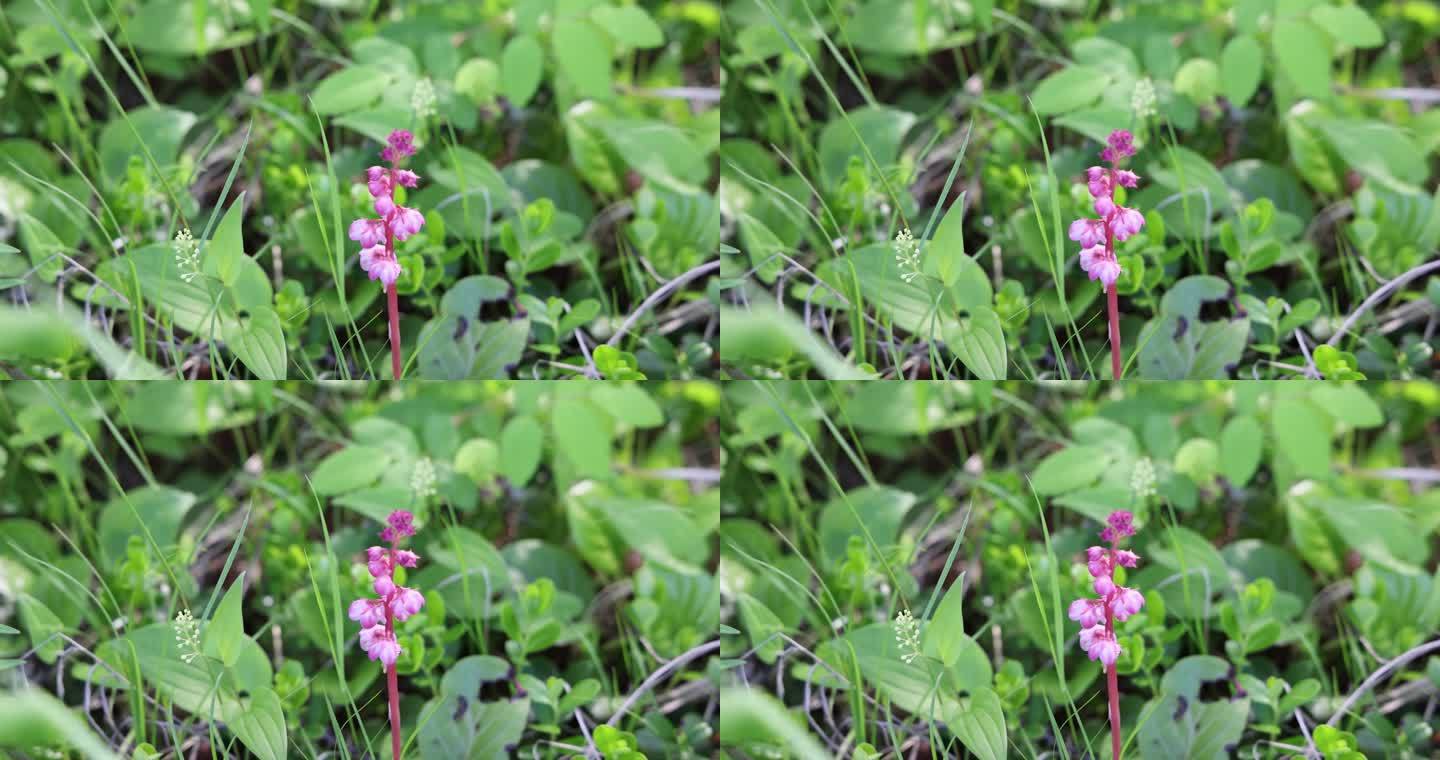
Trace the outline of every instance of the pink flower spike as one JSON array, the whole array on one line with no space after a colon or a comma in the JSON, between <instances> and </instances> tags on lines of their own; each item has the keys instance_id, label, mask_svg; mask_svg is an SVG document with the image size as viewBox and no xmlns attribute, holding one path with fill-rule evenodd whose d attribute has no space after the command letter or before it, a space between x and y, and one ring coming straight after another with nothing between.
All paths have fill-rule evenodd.
<instances>
[{"instance_id":1,"label":"pink flower spike","mask_svg":"<svg viewBox=\"0 0 1440 760\"><path fill-rule=\"evenodd\" d=\"M382 159L393 164L406 157L413 155L415 151L412 143L413 134L406 130L393 130L387 140L387 147L380 152Z\"/></svg>"},{"instance_id":2,"label":"pink flower spike","mask_svg":"<svg viewBox=\"0 0 1440 760\"><path fill-rule=\"evenodd\" d=\"M1107 519L1107 524L1114 532L1117 538L1129 537L1134 535L1133 520L1133 515L1129 511L1123 510L1116 510L1109 515Z\"/></svg>"}]
</instances>

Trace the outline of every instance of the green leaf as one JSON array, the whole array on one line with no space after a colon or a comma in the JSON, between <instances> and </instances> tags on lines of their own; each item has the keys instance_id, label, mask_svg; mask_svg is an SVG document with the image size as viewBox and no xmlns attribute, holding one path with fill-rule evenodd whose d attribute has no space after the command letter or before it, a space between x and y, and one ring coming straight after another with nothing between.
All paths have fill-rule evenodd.
<instances>
[{"instance_id":1,"label":"green leaf","mask_svg":"<svg viewBox=\"0 0 1440 760\"><path fill-rule=\"evenodd\" d=\"M286 380L288 371L286 342L281 322L277 313L272 308L255 308L250 310L248 316L242 316L238 321L224 323L223 339L243 365L261 380Z\"/></svg>"},{"instance_id":2,"label":"green leaf","mask_svg":"<svg viewBox=\"0 0 1440 760\"><path fill-rule=\"evenodd\" d=\"M540 425L534 418L527 415L513 417L503 428L500 438L500 472L513 486L522 487L528 483L538 468L541 458L544 434Z\"/></svg>"},{"instance_id":3,"label":"green leaf","mask_svg":"<svg viewBox=\"0 0 1440 760\"><path fill-rule=\"evenodd\" d=\"M728 688L721 693L721 700L725 706L720 712L719 733L722 744L726 746L739 747L752 743L784 747L798 760L830 760L834 757L804 727L802 722L795 721L784 704L769 694L750 688Z\"/></svg>"},{"instance_id":4,"label":"green leaf","mask_svg":"<svg viewBox=\"0 0 1440 760\"><path fill-rule=\"evenodd\" d=\"M595 119L585 122L589 126L599 130L628 166L645 177L682 192L698 192L697 185L706 179L710 171L703 151L681 130L664 122L643 120Z\"/></svg>"},{"instance_id":5,"label":"green leaf","mask_svg":"<svg viewBox=\"0 0 1440 760\"><path fill-rule=\"evenodd\" d=\"M1218 471L1235 487L1243 487L1249 482L1258 468L1262 451L1263 431L1259 423L1252 416L1242 415L1231 419L1221 432L1219 447L1220 458Z\"/></svg>"},{"instance_id":6,"label":"green leaf","mask_svg":"<svg viewBox=\"0 0 1440 760\"><path fill-rule=\"evenodd\" d=\"M1308 21L1286 18L1276 21L1271 37L1271 48L1281 71L1295 86L1301 96L1318 99L1328 99L1331 93L1330 56L1329 45L1323 34Z\"/></svg>"},{"instance_id":7,"label":"green leaf","mask_svg":"<svg viewBox=\"0 0 1440 760\"><path fill-rule=\"evenodd\" d=\"M204 629L204 655L220 660L227 667L235 666L241 655L243 643L247 640L243 627L242 608L244 574L242 573L227 592Z\"/></svg>"},{"instance_id":8,"label":"green leaf","mask_svg":"<svg viewBox=\"0 0 1440 760\"><path fill-rule=\"evenodd\" d=\"M1112 454L1104 448L1088 446L1070 446L1045 457L1031 474L1031 483L1036 493L1044 496L1057 494L1076 489L1094 483L1112 462Z\"/></svg>"},{"instance_id":9,"label":"green leaf","mask_svg":"<svg viewBox=\"0 0 1440 760\"><path fill-rule=\"evenodd\" d=\"M953 351L967 369L981 380L1004 380L1008 372L1006 343L1000 318L993 309L983 306L972 308L969 316L961 319L957 327L945 336L946 345Z\"/></svg>"},{"instance_id":10,"label":"green leaf","mask_svg":"<svg viewBox=\"0 0 1440 760\"><path fill-rule=\"evenodd\" d=\"M613 529L615 535L620 536L627 547L636 551L647 559L664 560L685 565L694 565L708 555L706 534L685 511L662 502L619 498L596 498L587 501L588 507L603 517Z\"/></svg>"},{"instance_id":11,"label":"green leaf","mask_svg":"<svg viewBox=\"0 0 1440 760\"><path fill-rule=\"evenodd\" d=\"M1213 61L1203 58L1194 58L1185 62L1176 72L1173 85L1176 92L1184 94L1197 104L1203 105L1212 102L1220 88L1220 69Z\"/></svg>"},{"instance_id":12,"label":"green leaf","mask_svg":"<svg viewBox=\"0 0 1440 760\"><path fill-rule=\"evenodd\" d=\"M209 242L203 246L200 253L204 273L218 279L227 287L233 286L239 278L243 261L247 258L244 249L241 228L244 205L244 193L241 193L224 215Z\"/></svg>"},{"instance_id":13,"label":"green leaf","mask_svg":"<svg viewBox=\"0 0 1440 760\"><path fill-rule=\"evenodd\" d=\"M88 760L121 760L107 746L105 742L94 734L79 715L43 689L30 689L17 693L0 695L0 747L21 750L31 754L36 748L66 746L73 749Z\"/></svg>"},{"instance_id":14,"label":"green leaf","mask_svg":"<svg viewBox=\"0 0 1440 760\"><path fill-rule=\"evenodd\" d=\"M1402 190L1410 190L1425 182L1428 176L1428 167L1419 148L1404 131L1383 122L1357 119L1317 119L1312 122L1344 162L1360 173Z\"/></svg>"},{"instance_id":15,"label":"green leaf","mask_svg":"<svg viewBox=\"0 0 1440 760\"><path fill-rule=\"evenodd\" d=\"M777 615L759 600L749 594L741 592L736 600L741 622L749 637L751 647L755 649L755 655L766 664L772 664L785 648L785 640L773 634L784 632L784 625Z\"/></svg>"},{"instance_id":16,"label":"green leaf","mask_svg":"<svg viewBox=\"0 0 1440 760\"><path fill-rule=\"evenodd\" d=\"M1181 695L1167 694L1162 699L1148 703L1142 713L1151 716L1139 729L1139 745L1141 756L1146 760L1225 760L1232 756L1229 748L1239 743L1249 711L1249 698L1230 701L1202 702L1186 698L1186 709L1181 709Z\"/></svg>"},{"instance_id":17,"label":"green leaf","mask_svg":"<svg viewBox=\"0 0 1440 760\"><path fill-rule=\"evenodd\" d=\"M280 698L272 688L263 687L250 691L250 696L244 705L232 710L225 718L225 722L238 739L255 755L262 760L283 760L288 756L287 745L287 732L283 708Z\"/></svg>"},{"instance_id":18,"label":"green leaf","mask_svg":"<svg viewBox=\"0 0 1440 760\"><path fill-rule=\"evenodd\" d=\"M844 558L851 535L869 535L882 550L894 543L898 535L900 525L905 515L916 503L916 496L912 493L888 487L861 487L831 499L822 509L819 521L819 539L822 553L832 564Z\"/></svg>"},{"instance_id":19,"label":"green leaf","mask_svg":"<svg viewBox=\"0 0 1440 760\"><path fill-rule=\"evenodd\" d=\"M1230 40L1222 51L1220 62L1221 93L1236 107L1243 107L1257 91L1263 74L1263 50L1257 41L1249 35L1239 35Z\"/></svg>"},{"instance_id":20,"label":"green leaf","mask_svg":"<svg viewBox=\"0 0 1440 760\"><path fill-rule=\"evenodd\" d=\"M989 306L993 296L993 289L983 269L966 253L963 235L964 219L964 205L963 198L952 204L935 230L931 240L923 246L923 254L926 270L954 292L956 304L961 308L970 309Z\"/></svg>"},{"instance_id":21,"label":"green leaf","mask_svg":"<svg viewBox=\"0 0 1440 760\"><path fill-rule=\"evenodd\" d=\"M1276 454L1285 458L1294 468L1295 473L1301 478L1326 478L1330 475L1331 435L1329 420L1325 412L1306 399L1295 397L1281 397L1274 402L1270 418L1272 435L1276 443Z\"/></svg>"},{"instance_id":22,"label":"green leaf","mask_svg":"<svg viewBox=\"0 0 1440 760\"><path fill-rule=\"evenodd\" d=\"M539 42L533 36L521 34L513 38L507 43L501 56L500 69L500 91L515 107L525 107L538 89L543 77L543 51Z\"/></svg>"},{"instance_id":23,"label":"green leaf","mask_svg":"<svg viewBox=\"0 0 1440 760\"><path fill-rule=\"evenodd\" d=\"M37 657L46 664L53 664L65 647L65 641L57 635L65 630L62 622L44 603L29 594L21 593L18 598L19 617Z\"/></svg>"},{"instance_id":24,"label":"green leaf","mask_svg":"<svg viewBox=\"0 0 1440 760\"><path fill-rule=\"evenodd\" d=\"M1367 559L1406 573L1421 573L1427 557L1427 535L1405 511L1389 504L1351 499L1318 496L1304 499L1305 503L1323 514L1346 545Z\"/></svg>"},{"instance_id":25,"label":"green leaf","mask_svg":"<svg viewBox=\"0 0 1440 760\"><path fill-rule=\"evenodd\" d=\"M381 65L361 64L347 67L329 75L318 84L310 95L315 111L324 116L346 113L374 105L391 79L391 74L387 68Z\"/></svg>"},{"instance_id":26,"label":"green leaf","mask_svg":"<svg viewBox=\"0 0 1440 760\"><path fill-rule=\"evenodd\" d=\"M390 456L382 449L365 446L352 445L331 454L321 461L310 476L311 484L317 494L326 496L354 490L375 483L390 462Z\"/></svg>"},{"instance_id":27,"label":"green leaf","mask_svg":"<svg viewBox=\"0 0 1440 760\"><path fill-rule=\"evenodd\" d=\"M571 18L561 18L556 21L552 34L552 51L561 72L573 85L580 96L600 100L608 99L612 96L611 65L610 53L605 39L596 27L588 21Z\"/></svg>"},{"instance_id":28,"label":"green leaf","mask_svg":"<svg viewBox=\"0 0 1440 760\"><path fill-rule=\"evenodd\" d=\"M951 667L958 661L961 651L962 643L970 638L965 634L963 611L964 585L962 576L953 581L925 627L925 653L938 659L947 667Z\"/></svg>"},{"instance_id":29,"label":"green leaf","mask_svg":"<svg viewBox=\"0 0 1440 760\"><path fill-rule=\"evenodd\" d=\"M188 512L198 501L194 494L166 486L143 486L129 491L108 501L101 511L98 523L101 556L106 564L117 564L125 558L131 536L149 534L162 551L168 550L176 541L181 523Z\"/></svg>"},{"instance_id":30,"label":"green leaf","mask_svg":"<svg viewBox=\"0 0 1440 760\"><path fill-rule=\"evenodd\" d=\"M418 727L419 753L424 760L498 760L510 757L512 748L518 744L525 729L529 712L529 697L523 697L508 701L482 702L471 696L451 693L439 700L433 700L422 709L422 714L433 716Z\"/></svg>"},{"instance_id":31,"label":"green leaf","mask_svg":"<svg viewBox=\"0 0 1440 760\"><path fill-rule=\"evenodd\" d=\"M456 91L467 96L475 104L484 105L492 102L499 89L500 69L494 62L483 58L472 58L460 66L454 77L454 86Z\"/></svg>"},{"instance_id":32,"label":"green leaf","mask_svg":"<svg viewBox=\"0 0 1440 760\"><path fill-rule=\"evenodd\" d=\"M155 162L162 168L170 167L176 162L183 138L198 119L195 114L174 108L146 106L132 110L110 121L101 132L98 146L102 171L110 180L117 183L123 179L132 156L140 156L147 173L153 170L141 149L141 140Z\"/></svg>"},{"instance_id":33,"label":"green leaf","mask_svg":"<svg viewBox=\"0 0 1440 760\"><path fill-rule=\"evenodd\" d=\"M610 421L605 414L586 399L566 397L556 401L550 415L551 430L557 451L573 468L575 475L580 478L608 479L611 474L611 460Z\"/></svg>"},{"instance_id":34,"label":"green leaf","mask_svg":"<svg viewBox=\"0 0 1440 760\"><path fill-rule=\"evenodd\" d=\"M1365 9L1357 5L1347 4L1343 5L1320 5L1311 11L1310 18L1337 41L1351 48L1373 48L1382 46L1385 41L1383 32Z\"/></svg>"},{"instance_id":35,"label":"green leaf","mask_svg":"<svg viewBox=\"0 0 1440 760\"><path fill-rule=\"evenodd\" d=\"M485 438L475 438L467 441L456 450L453 460L453 466L456 472L463 474L476 484L486 484L492 480L497 470L499 461L499 449L495 442Z\"/></svg>"},{"instance_id":36,"label":"green leaf","mask_svg":"<svg viewBox=\"0 0 1440 760\"><path fill-rule=\"evenodd\" d=\"M917 120L916 114L898 109L880 106L866 106L849 111L830 120L821 131L818 146L822 180L828 184L837 185L844 180L852 157L858 158L870 173L874 171L870 158L883 170L896 162L905 135Z\"/></svg>"},{"instance_id":37,"label":"green leaf","mask_svg":"<svg viewBox=\"0 0 1440 760\"><path fill-rule=\"evenodd\" d=\"M787 361L797 353L803 354L821 376L829 379L848 380L867 379L871 377L848 362L814 332L806 328L797 317L768 303L756 302L747 310L725 308L721 310L721 319L725 326L721 332L719 352L722 360L728 363Z\"/></svg>"},{"instance_id":38,"label":"green leaf","mask_svg":"<svg viewBox=\"0 0 1440 760\"><path fill-rule=\"evenodd\" d=\"M664 45L664 34L645 9L634 5L618 6L602 5L591 11L591 18L615 40L627 48L655 48Z\"/></svg>"},{"instance_id":39,"label":"green leaf","mask_svg":"<svg viewBox=\"0 0 1440 760\"><path fill-rule=\"evenodd\" d=\"M592 399L618 421L636 428L655 428L664 424L664 416L662 411L643 386L631 384L619 385L609 383L598 385L593 392Z\"/></svg>"},{"instance_id":40,"label":"green leaf","mask_svg":"<svg viewBox=\"0 0 1440 760\"><path fill-rule=\"evenodd\" d=\"M998 695L991 688L981 687L972 690L971 698L962 702L960 708L948 715L948 723L963 745L975 756L984 760L1005 760L1008 750L1008 744L1003 705Z\"/></svg>"},{"instance_id":41,"label":"green leaf","mask_svg":"<svg viewBox=\"0 0 1440 760\"><path fill-rule=\"evenodd\" d=\"M1092 104L1103 93L1111 78L1104 70L1091 66L1069 66L1043 79L1031 94L1031 100L1036 111L1042 116L1066 113Z\"/></svg>"},{"instance_id":42,"label":"green leaf","mask_svg":"<svg viewBox=\"0 0 1440 760\"><path fill-rule=\"evenodd\" d=\"M1333 418L1354 428L1375 428L1384 424L1384 417L1381 409L1362 386L1351 383L1325 383L1316 385L1310 397Z\"/></svg>"}]
</instances>

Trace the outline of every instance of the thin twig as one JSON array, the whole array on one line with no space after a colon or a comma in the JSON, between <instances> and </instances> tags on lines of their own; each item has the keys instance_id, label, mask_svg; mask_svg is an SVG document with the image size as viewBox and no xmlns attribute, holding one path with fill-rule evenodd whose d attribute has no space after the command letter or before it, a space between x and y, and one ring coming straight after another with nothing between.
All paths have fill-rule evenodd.
<instances>
[{"instance_id":1,"label":"thin twig","mask_svg":"<svg viewBox=\"0 0 1440 760\"><path fill-rule=\"evenodd\" d=\"M646 693L675 670L718 649L720 645L719 638L697 646L678 656L659 668L649 676L629 695L616 712L606 723L610 726L616 726L620 720L641 696Z\"/></svg>"},{"instance_id":2,"label":"thin twig","mask_svg":"<svg viewBox=\"0 0 1440 760\"><path fill-rule=\"evenodd\" d=\"M690 282L718 269L721 261L717 259L695 267L671 280L648 296L626 319L605 344L614 347L641 316L657 303L667 297L674 291Z\"/></svg>"},{"instance_id":3,"label":"thin twig","mask_svg":"<svg viewBox=\"0 0 1440 760\"><path fill-rule=\"evenodd\" d=\"M1346 333L1361 316L1379 302L1387 297L1393 292L1424 275L1440 268L1440 259L1435 259L1431 261L1413 268L1382 286L1365 299L1357 308L1340 326L1327 342L1327 345L1335 346Z\"/></svg>"}]
</instances>

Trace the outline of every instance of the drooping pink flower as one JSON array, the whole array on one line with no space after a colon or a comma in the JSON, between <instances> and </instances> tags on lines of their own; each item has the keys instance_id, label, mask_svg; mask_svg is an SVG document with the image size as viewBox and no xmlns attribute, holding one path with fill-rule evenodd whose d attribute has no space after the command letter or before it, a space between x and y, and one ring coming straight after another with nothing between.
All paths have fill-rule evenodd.
<instances>
[{"instance_id":1,"label":"drooping pink flower","mask_svg":"<svg viewBox=\"0 0 1440 760\"><path fill-rule=\"evenodd\" d=\"M362 629L360 636L361 646L371 660L378 660L387 668L392 668L398 659L402 649L392 631L380 625Z\"/></svg>"},{"instance_id":2,"label":"drooping pink flower","mask_svg":"<svg viewBox=\"0 0 1440 760\"><path fill-rule=\"evenodd\" d=\"M1107 668L1112 667L1117 660L1122 650L1113 633L1102 626L1095 626L1081 631L1080 636L1080 641L1082 648L1087 654L1091 660L1098 660Z\"/></svg>"},{"instance_id":3,"label":"drooping pink flower","mask_svg":"<svg viewBox=\"0 0 1440 760\"><path fill-rule=\"evenodd\" d=\"M1079 219L1070 226L1070 239L1081 243L1081 267L1094 280L1099 280L1104 288L1109 289L1123 272L1114 253L1114 242L1122 242L1137 233L1146 223L1139 211L1116 204L1113 190L1117 186L1132 188L1137 187L1139 178L1134 172L1113 167L1091 166L1086 171L1087 188L1093 200L1093 207L1098 219ZM1133 136L1126 130L1115 130L1107 140L1107 147L1100 153L1103 160L1115 165L1122 160L1134 155ZM1102 251L1093 250L1098 246L1104 246Z\"/></svg>"},{"instance_id":4,"label":"drooping pink flower","mask_svg":"<svg viewBox=\"0 0 1440 760\"><path fill-rule=\"evenodd\" d=\"M358 599L349 606L349 619L359 622L363 630L384 623L384 601L379 599Z\"/></svg>"},{"instance_id":5,"label":"drooping pink flower","mask_svg":"<svg viewBox=\"0 0 1440 760\"><path fill-rule=\"evenodd\" d=\"M1105 239L1105 229L1103 220L1097 219L1080 219L1073 221L1069 229L1069 239L1079 242L1083 249L1103 244Z\"/></svg>"},{"instance_id":6,"label":"drooping pink flower","mask_svg":"<svg viewBox=\"0 0 1440 760\"><path fill-rule=\"evenodd\" d=\"M1080 623L1082 631L1104 623L1104 604L1102 599L1076 599L1070 606L1068 612L1069 618Z\"/></svg>"},{"instance_id":7,"label":"drooping pink flower","mask_svg":"<svg viewBox=\"0 0 1440 760\"><path fill-rule=\"evenodd\" d=\"M1107 286L1114 283L1121 274L1121 268L1113 253L1103 243L1083 250L1080 255L1081 269L1086 272L1091 280L1099 280Z\"/></svg>"}]
</instances>

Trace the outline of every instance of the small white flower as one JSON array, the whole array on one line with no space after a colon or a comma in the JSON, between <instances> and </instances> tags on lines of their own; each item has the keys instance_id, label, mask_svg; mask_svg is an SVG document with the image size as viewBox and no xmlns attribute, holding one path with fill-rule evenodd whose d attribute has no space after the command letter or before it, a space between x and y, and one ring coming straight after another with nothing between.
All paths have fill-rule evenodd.
<instances>
[{"instance_id":1,"label":"small white flower","mask_svg":"<svg viewBox=\"0 0 1440 760\"><path fill-rule=\"evenodd\" d=\"M201 276L199 255L198 257L199 242L195 241L188 227L180 230L176 235L173 245L176 255L176 261L182 280L188 283Z\"/></svg>"},{"instance_id":2,"label":"small white flower","mask_svg":"<svg viewBox=\"0 0 1440 760\"><path fill-rule=\"evenodd\" d=\"M1132 110L1138 119L1146 119L1156 114L1156 92L1153 81L1148 77L1143 77L1136 82L1132 95Z\"/></svg>"},{"instance_id":3,"label":"small white flower","mask_svg":"<svg viewBox=\"0 0 1440 760\"><path fill-rule=\"evenodd\" d=\"M432 460L427 457L423 457L416 462L412 473L411 488L417 499L429 498L437 493L435 486L436 480L436 472Z\"/></svg>"},{"instance_id":4,"label":"small white flower","mask_svg":"<svg viewBox=\"0 0 1440 760\"><path fill-rule=\"evenodd\" d=\"M436 92L430 78L426 77L417 81L413 90L411 100L412 109L415 113L416 117L423 120L435 115Z\"/></svg>"},{"instance_id":5,"label":"small white flower","mask_svg":"<svg viewBox=\"0 0 1440 760\"><path fill-rule=\"evenodd\" d=\"M1156 473L1152 459L1145 457L1136 461L1132 471L1131 486L1132 491L1138 499L1144 499L1153 496L1157 493L1156 486Z\"/></svg>"}]
</instances>

